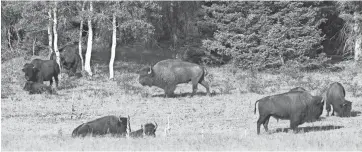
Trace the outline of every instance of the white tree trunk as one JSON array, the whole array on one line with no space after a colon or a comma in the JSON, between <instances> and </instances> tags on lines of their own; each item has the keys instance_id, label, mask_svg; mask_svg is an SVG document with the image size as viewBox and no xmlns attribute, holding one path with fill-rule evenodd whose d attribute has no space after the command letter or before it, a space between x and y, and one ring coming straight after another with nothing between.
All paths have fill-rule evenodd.
<instances>
[{"instance_id":1,"label":"white tree trunk","mask_svg":"<svg viewBox=\"0 0 362 152\"><path fill-rule=\"evenodd\" d=\"M55 2L55 5L53 9L54 18L53 19L53 25L54 41L54 50L56 57L56 61L60 67L60 68L62 67L60 63L60 57L57 43L58 39L57 28L57 2Z\"/></svg>"},{"instance_id":2,"label":"white tree trunk","mask_svg":"<svg viewBox=\"0 0 362 152\"><path fill-rule=\"evenodd\" d=\"M356 33L356 37L354 53L354 57L355 61L357 61L361 59L362 51L362 46L361 48L362 42L362 32L361 27L362 25L360 25L362 21L361 21L357 18L361 15L356 12L354 14L354 23L355 21L354 28L354 33Z\"/></svg>"},{"instance_id":3,"label":"white tree trunk","mask_svg":"<svg viewBox=\"0 0 362 152\"><path fill-rule=\"evenodd\" d=\"M109 65L110 79L113 79L114 77L114 73L113 68L115 56L116 42L116 17L114 12L113 16L113 20L112 24L113 26L112 39L111 54Z\"/></svg>"},{"instance_id":4,"label":"white tree trunk","mask_svg":"<svg viewBox=\"0 0 362 152\"><path fill-rule=\"evenodd\" d=\"M91 70L90 63L92 47L93 36L92 25L92 17L91 15L88 19L88 36L87 49L85 59L85 71L90 75L88 76L92 76L92 72ZM92 0L91 2L90 0L90 10L92 13L93 9Z\"/></svg>"},{"instance_id":5,"label":"white tree trunk","mask_svg":"<svg viewBox=\"0 0 362 152\"><path fill-rule=\"evenodd\" d=\"M13 52L13 48L11 42L11 36L10 27L8 30L8 42L11 52Z\"/></svg>"},{"instance_id":6,"label":"white tree trunk","mask_svg":"<svg viewBox=\"0 0 362 152\"><path fill-rule=\"evenodd\" d=\"M49 21L48 26L48 35L49 43L48 41L49 50L49 54L48 58L50 58L53 51L53 40L52 25L52 21L53 23L52 18L52 10L53 9L49 8L48 15L49 19L48 17Z\"/></svg>"},{"instance_id":7,"label":"white tree trunk","mask_svg":"<svg viewBox=\"0 0 362 152\"><path fill-rule=\"evenodd\" d=\"M35 38L33 42L32 52L33 54L32 53L33 57L35 54L35 50L36 38Z\"/></svg>"},{"instance_id":8,"label":"white tree trunk","mask_svg":"<svg viewBox=\"0 0 362 152\"><path fill-rule=\"evenodd\" d=\"M84 62L82 54L82 38L83 28L83 24L84 22L82 16L81 18L80 26L79 41L79 53L81 60L82 70L84 70ZM83 12L85 8L85 2L86 4L85 0L82 4L82 12Z\"/></svg>"}]
</instances>

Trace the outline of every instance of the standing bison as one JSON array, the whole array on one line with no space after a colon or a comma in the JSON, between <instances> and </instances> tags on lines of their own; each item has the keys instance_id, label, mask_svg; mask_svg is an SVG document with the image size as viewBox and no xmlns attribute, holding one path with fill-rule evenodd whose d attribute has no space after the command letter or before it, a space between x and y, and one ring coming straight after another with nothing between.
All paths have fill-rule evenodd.
<instances>
[{"instance_id":1,"label":"standing bison","mask_svg":"<svg viewBox=\"0 0 362 152\"><path fill-rule=\"evenodd\" d=\"M208 83L204 80L206 72L205 73L205 68L201 66L194 63L186 62L181 60L175 59L167 59L157 63L152 67L145 67L139 71L139 83L144 86L156 86L165 90L165 97L169 97L173 95L175 89L177 84L192 82L192 86L193 90L191 96L192 96L196 93L198 82L205 87L207 91L207 95L210 95L209 87Z\"/></svg>"},{"instance_id":2,"label":"standing bison","mask_svg":"<svg viewBox=\"0 0 362 152\"><path fill-rule=\"evenodd\" d=\"M81 77L82 76L81 72L82 68L82 64L81 59L78 53L77 52L77 46L74 44L69 44L71 45L66 45L59 49L60 55L60 61L61 65L64 69L68 70L68 75L71 76ZM56 56L54 52L53 51L50 57L50 60L56 60Z\"/></svg>"},{"instance_id":3,"label":"standing bison","mask_svg":"<svg viewBox=\"0 0 362 152\"><path fill-rule=\"evenodd\" d=\"M329 116L329 112L331 111L331 104L333 108L332 116L334 116L334 112L335 112L341 117L348 117L350 116L352 103L349 101L345 100L345 90L343 86L340 83L337 82L333 83L332 83L327 90L325 96L326 104L327 116Z\"/></svg>"},{"instance_id":4,"label":"standing bison","mask_svg":"<svg viewBox=\"0 0 362 152\"><path fill-rule=\"evenodd\" d=\"M35 59L30 63L26 63L23 68L22 70L25 74L25 77L27 81L37 82L43 84L43 81L50 81L50 86L52 86L53 80L53 76L56 83L56 87L58 87L58 76L60 72L60 69L58 64L53 60L47 60Z\"/></svg>"},{"instance_id":5,"label":"standing bison","mask_svg":"<svg viewBox=\"0 0 362 152\"><path fill-rule=\"evenodd\" d=\"M256 113L256 105L259 101L258 110L259 108L259 118L257 122L257 134L260 134L260 125L263 124L266 131L268 131L268 123L271 116L278 119L290 120L290 128L296 133L297 126L306 122L313 120L318 119L322 113L323 109L324 101L322 103L322 97L317 96L313 96L307 92L295 91L293 92L288 92L271 96L268 96L256 101L255 106L254 113Z\"/></svg>"},{"instance_id":6,"label":"standing bison","mask_svg":"<svg viewBox=\"0 0 362 152\"><path fill-rule=\"evenodd\" d=\"M78 136L85 137L86 135L90 135L94 136L101 135L110 134L113 136L120 136L122 137L126 135L127 127L127 123L128 119L125 117L109 116L105 116L95 120L85 123L82 124L76 128L74 130L72 133L72 137L76 137Z\"/></svg>"}]
</instances>

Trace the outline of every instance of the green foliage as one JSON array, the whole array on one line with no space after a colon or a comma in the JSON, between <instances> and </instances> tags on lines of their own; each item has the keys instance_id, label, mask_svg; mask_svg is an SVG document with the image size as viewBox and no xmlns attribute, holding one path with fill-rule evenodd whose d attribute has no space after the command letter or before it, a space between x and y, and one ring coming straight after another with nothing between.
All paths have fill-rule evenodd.
<instances>
[{"instance_id":1,"label":"green foliage","mask_svg":"<svg viewBox=\"0 0 362 152\"><path fill-rule=\"evenodd\" d=\"M204 6L203 9L204 16L199 25L213 25L217 27L212 39L207 39L203 41L203 45L208 51L212 55L219 59L214 63L223 63L228 61L225 57L230 57L237 66L244 68L254 67L261 68L278 67L285 64L288 60L295 60L301 63L305 62L308 56L313 56L317 50L322 48L320 44L323 39L321 35L321 31L317 29L322 20L321 18L315 18L319 10L317 7L309 6L301 2L215 2L210 7Z\"/></svg>"}]
</instances>

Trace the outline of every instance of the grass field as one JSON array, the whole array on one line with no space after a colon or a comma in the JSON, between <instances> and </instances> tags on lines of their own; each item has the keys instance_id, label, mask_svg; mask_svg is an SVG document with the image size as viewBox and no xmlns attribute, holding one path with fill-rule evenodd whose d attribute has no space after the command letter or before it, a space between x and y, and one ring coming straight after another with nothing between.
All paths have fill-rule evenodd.
<instances>
[{"instance_id":1,"label":"grass field","mask_svg":"<svg viewBox=\"0 0 362 152\"><path fill-rule=\"evenodd\" d=\"M212 97L205 96L205 88L199 85L198 95L190 98L191 88L190 84L179 85L175 92L179 96L175 98L162 98L163 90L155 87L150 88L141 86L138 82L138 75L134 72L143 66L137 63L117 61L115 67L115 81L108 80L108 67L102 63L94 65L95 76L91 79L87 78L76 79L63 77L57 95L44 94L40 95L30 95L22 90L25 78L21 68L27 61L22 58L16 58L1 64L1 99L1 150L22 150L46 151L59 150L65 151L78 150L209 150L350 150L362 150L362 114L362 69L358 69L350 63L346 63L347 67L344 71L337 73L330 73L326 72L277 74L260 73L256 77L252 77L247 72L226 67L208 68L209 73L207 80L211 82ZM348 118L330 117L325 117L326 111L323 112L321 121L310 123L305 123L299 126L300 132L295 134L288 130L289 121L283 120L277 121L271 117L269 125L270 133L266 133L262 127L261 135L256 135L256 122L259 114L254 114L254 105L255 101L265 96L284 92L296 86L301 86L311 91L314 95L321 94L332 81L338 81L345 86L347 93L346 98L352 102L353 117ZM132 130L139 129L141 124L156 121L159 125L155 138L131 139L107 137L72 138L71 133L73 129L82 123L105 115L130 116ZM167 124L167 117L170 117L170 134L166 135L163 131Z\"/></svg>"}]
</instances>

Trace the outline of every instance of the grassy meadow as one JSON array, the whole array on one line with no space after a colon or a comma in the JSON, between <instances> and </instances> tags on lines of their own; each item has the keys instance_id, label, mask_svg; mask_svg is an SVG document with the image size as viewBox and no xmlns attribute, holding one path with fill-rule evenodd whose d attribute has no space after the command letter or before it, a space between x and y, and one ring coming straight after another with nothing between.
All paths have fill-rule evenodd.
<instances>
[{"instance_id":1,"label":"grassy meadow","mask_svg":"<svg viewBox=\"0 0 362 152\"><path fill-rule=\"evenodd\" d=\"M150 88L141 86L138 82L138 76L135 72L145 65L134 62L117 60L115 64L115 80L108 80L108 59L103 62L93 62L93 78L83 77L79 79L71 78L63 75L56 95L43 94L31 95L22 90L25 80L24 75L21 69L24 64L31 61L20 57L1 63L1 149L8 151L17 150L48 151L59 150L63 151L84 150L88 151L93 150L153 150L157 151L164 150L321 150L362 150L362 85L362 67L351 62L339 63L346 68L339 72L317 72L303 73L292 70L276 74L266 73L260 73L254 74L227 66L219 67L208 67L208 74L206 78L210 83L213 97L205 96L205 88L199 85L198 94L191 98L189 96L192 90L191 84L179 84L175 92L177 98L163 98L163 90L155 87ZM278 121L271 117L269 125L270 132L266 133L263 127L260 135L256 135L256 122L258 118L258 112L254 115L254 105L255 101L265 96L285 92L294 87L301 86L307 89L314 95L319 95L334 81L342 83L346 90L346 99L352 101L352 118L341 118L333 116L327 117L325 109L319 122L305 123L299 126L300 132L295 134L289 129L289 121L283 120ZM142 124L156 121L159 127L156 132L157 138L129 139L124 138L102 137L71 138L72 129L83 123L106 115L131 116L131 130L138 130ZM170 120L170 132L166 135L164 130L167 125L167 116Z\"/></svg>"}]
</instances>

